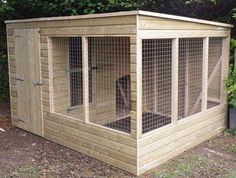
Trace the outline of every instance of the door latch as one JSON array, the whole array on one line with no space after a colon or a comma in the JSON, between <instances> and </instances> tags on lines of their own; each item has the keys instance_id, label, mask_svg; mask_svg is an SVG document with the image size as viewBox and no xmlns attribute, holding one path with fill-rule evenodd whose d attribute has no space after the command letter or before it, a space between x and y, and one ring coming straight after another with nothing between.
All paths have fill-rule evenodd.
<instances>
[{"instance_id":1,"label":"door latch","mask_svg":"<svg viewBox=\"0 0 236 178\"><path fill-rule=\"evenodd\" d=\"M20 81L24 81L25 80L18 77L16 77L16 80Z\"/></svg>"},{"instance_id":2,"label":"door latch","mask_svg":"<svg viewBox=\"0 0 236 178\"><path fill-rule=\"evenodd\" d=\"M41 86L44 84L40 81L34 80L36 81L33 81L34 86L38 85Z\"/></svg>"}]
</instances>

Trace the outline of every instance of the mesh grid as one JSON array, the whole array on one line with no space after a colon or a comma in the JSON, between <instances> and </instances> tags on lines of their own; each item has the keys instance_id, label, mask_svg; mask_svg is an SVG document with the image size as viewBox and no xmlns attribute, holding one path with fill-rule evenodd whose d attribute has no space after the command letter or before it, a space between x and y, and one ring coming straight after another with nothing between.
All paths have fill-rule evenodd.
<instances>
[{"instance_id":1,"label":"mesh grid","mask_svg":"<svg viewBox=\"0 0 236 178\"><path fill-rule=\"evenodd\" d=\"M81 37L55 37L51 38L52 43L52 47L51 51L52 57L53 92L53 111L65 115L71 116L78 119L83 119L83 92L82 69L82 41Z\"/></svg>"},{"instance_id":2,"label":"mesh grid","mask_svg":"<svg viewBox=\"0 0 236 178\"><path fill-rule=\"evenodd\" d=\"M172 39L146 39L142 41L142 86L143 94L142 99L143 97L142 124L142 129L143 133L145 133L163 126L171 123L171 83L172 49Z\"/></svg>"},{"instance_id":3,"label":"mesh grid","mask_svg":"<svg viewBox=\"0 0 236 178\"><path fill-rule=\"evenodd\" d=\"M202 73L203 51L203 39L201 38L187 38L185 39L180 39L179 42L179 72L178 81L179 79L178 88L178 115L179 119L192 115L201 111L201 103L202 81Z\"/></svg>"},{"instance_id":4,"label":"mesh grid","mask_svg":"<svg viewBox=\"0 0 236 178\"><path fill-rule=\"evenodd\" d=\"M220 92L221 86L221 63L220 59L222 54L222 45L223 41L222 38L209 38L209 50L208 69L208 103L207 107L210 108L211 108L220 104L221 90Z\"/></svg>"},{"instance_id":5,"label":"mesh grid","mask_svg":"<svg viewBox=\"0 0 236 178\"><path fill-rule=\"evenodd\" d=\"M92 37L88 38L88 50L90 69L92 71L92 75L89 79L89 85L93 84L95 89L94 93L93 91L88 94L94 98L89 110L90 114L90 122L91 122L111 128L130 133L130 39L127 37Z\"/></svg>"},{"instance_id":6,"label":"mesh grid","mask_svg":"<svg viewBox=\"0 0 236 178\"><path fill-rule=\"evenodd\" d=\"M82 105L83 103L83 91L82 72L82 42L81 38L77 37L72 37L74 38L69 38L69 68L68 73L69 71L70 85L70 106L75 106Z\"/></svg>"}]
</instances>

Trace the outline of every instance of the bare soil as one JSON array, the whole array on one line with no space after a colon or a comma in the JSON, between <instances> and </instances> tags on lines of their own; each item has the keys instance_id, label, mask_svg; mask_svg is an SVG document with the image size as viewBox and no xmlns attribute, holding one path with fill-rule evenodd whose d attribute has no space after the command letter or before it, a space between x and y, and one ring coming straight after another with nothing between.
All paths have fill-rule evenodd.
<instances>
[{"instance_id":1,"label":"bare soil","mask_svg":"<svg viewBox=\"0 0 236 178\"><path fill-rule=\"evenodd\" d=\"M136 177L128 173L119 169L97 160L80 153L67 148L25 131L17 128L11 125L9 119L9 106L3 109L2 109L0 104L0 112L4 113L4 117L0 115L0 177L64 177L123 177L121 178ZM155 178L193 177L200 178L218 178L236 178L236 137L225 132L184 153L172 160L156 168L141 176L141 178ZM4 131L1 131L1 127Z\"/></svg>"}]
</instances>

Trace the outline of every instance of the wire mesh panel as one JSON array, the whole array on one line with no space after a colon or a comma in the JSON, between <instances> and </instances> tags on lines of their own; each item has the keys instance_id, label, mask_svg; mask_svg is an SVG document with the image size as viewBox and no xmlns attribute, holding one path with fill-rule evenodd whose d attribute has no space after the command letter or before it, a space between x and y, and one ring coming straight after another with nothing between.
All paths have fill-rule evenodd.
<instances>
[{"instance_id":1,"label":"wire mesh panel","mask_svg":"<svg viewBox=\"0 0 236 178\"><path fill-rule=\"evenodd\" d=\"M208 103L207 107L210 108L211 108L220 104L221 103L220 99L221 95L221 65L222 47L223 39L221 38L209 38L209 50L208 69Z\"/></svg>"},{"instance_id":2,"label":"wire mesh panel","mask_svg":"<svg viewBox=\"0 0 236 178\"><path fill-rule=\"evenodd\" d=\"M171 84L172 50L172 39L146 39L142 41L142 90L143 94L142 99L143 99L142 118L142 129L143 133L145 133L163 126L171 123Z\"/></svg>"},{"instance_id":3,"label":"wire mesh panel","mask_svg":"<svg viewBox=\"0 0 236 178\"><path fill-rule=\"evenodd\" d=\"M178 82L179 80L178 87L178 115L179 119L192 115L201 111L201 104L202 82L202 75L203 53L203 39L201 38L187 38L185 39L180 39L179 42L179 71Z\"/></svg>"},{"instance_id":4,"label":"wire mesh panel","mask_svg":"<svg viewBox=\"0 0 236 178\"><path fill-rule=\"evenodd\" d=\"M130 65L130 39L127 37L92 37L88 38L88 50L89 66L90 64L89 70L92 71L92 74L89 78L89 85L93 84L94 92L89 91L89 95L94 97L92 103L89 108L89 117L91 122L111 128L122 131L126 132L130 132Z\"/></svg>"},{"instance_id":5,"label":"wire mesh panel","mask_svg":"<svg viewBox=\"0 0 236 178\"><path fill-rule=\"evenodd\" d=\"M83 92L82 73L82 42L81 38L75 37L71 38L69 38L69 68L68 73L69 71L70 85L70 106L75 106L82 105L83 103Z\"/></svg>"},{"instance_id":6,"label":"wire mesh panel","mask_svg":"<svg viewBox=\"0 0 236 178\"><path fill-rule=\"evenodd\" d=\"M76 118L83 118L83 92L82 69L82 41L81 37L68 37L70 38L62 37L55 37L51 39L52 45L51 50L52 58L53 94L53 100L54 112L75 117Z\"/></svg>"}]
</instances>

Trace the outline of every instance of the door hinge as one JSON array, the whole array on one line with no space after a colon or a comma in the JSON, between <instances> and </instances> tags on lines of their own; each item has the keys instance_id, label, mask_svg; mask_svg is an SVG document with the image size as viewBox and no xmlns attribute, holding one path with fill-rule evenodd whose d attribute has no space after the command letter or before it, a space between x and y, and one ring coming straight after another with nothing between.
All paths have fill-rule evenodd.
<instances>
[{"instance_id":1,"label":"door hinge","mask_svg":"<svg viewBox=\"0 0 236 178\"><path fill-rule=\"evenodd\" d=\"M18 77L16 77L16 80L20 81L24 81L25 80Z\"/></svg>"}]
</instances>

